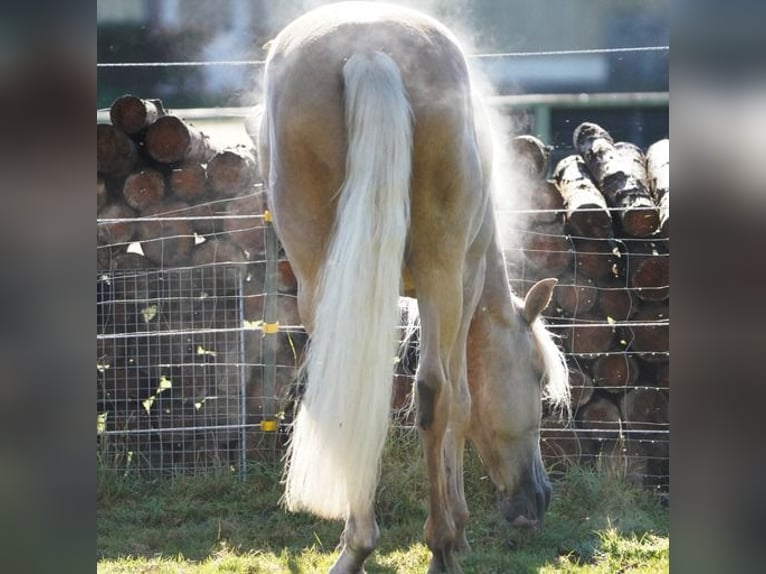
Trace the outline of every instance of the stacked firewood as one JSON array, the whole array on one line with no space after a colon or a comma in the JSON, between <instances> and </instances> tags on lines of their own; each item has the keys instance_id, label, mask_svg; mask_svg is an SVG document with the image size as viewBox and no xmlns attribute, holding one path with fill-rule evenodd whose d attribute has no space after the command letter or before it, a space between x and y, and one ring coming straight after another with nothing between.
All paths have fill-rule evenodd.
<instances>
[{"instance_id":1,"label":"stacked firewood","mask_svg":"<svg viewBox=\"0 0 766 574\"><path fill-rule=\"evenodd\" d=\"M99 300L98 379L100 414L106 412L106 429L113 430L183 428L185 432L136 434L145 444L131 446L154 455L158 452L175 464L228 456L228 448L237 440L243 412L258 418L264 411L263 352L267 267L268 217L254 149L243 145L225 148L184 119L165 109L160 101L126 95L115 100L110 109L110 123L97 124L97 256ZM295 294L297 287L287 261L281 260L276 274L277 304L271 322L284 326L272 336L278 340L275 350L280 367L269 387L272 393L282 393L293 378L305 335L283 327L299 326ZM248 376L247 397L240 392L242 347ZM202 427L218 427L217 432L201 431Z\"/></svg>"},{"instance_id":2,"label":"stacked firewood","mask_svg":"<svg viewBox=\"0 0 766 574\"><path fill-rule=\"evenodd\" d=\"M565 428L554 416L544 420L543 451L551 464L597 457L609 466L618 466L638 480L648 476L667 474L669 324L669 282L668 139L655 142L645 152L631 143L615 142L607 131L594 123L584 123L574 131L574 153L560 160L546 181L548 150L539 140L525 136L514 141L523 206L510 216L520 249L506 251L510 276L521 295L537 278L556 277L560 280L547 313L551 329L559 335L570 365L575 423Z\"/></svg>"}]
</instances>

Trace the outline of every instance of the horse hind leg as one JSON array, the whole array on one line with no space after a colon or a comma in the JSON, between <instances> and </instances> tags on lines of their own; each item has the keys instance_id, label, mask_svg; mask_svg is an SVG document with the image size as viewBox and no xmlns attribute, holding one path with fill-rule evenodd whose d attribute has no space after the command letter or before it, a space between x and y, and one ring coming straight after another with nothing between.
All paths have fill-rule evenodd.
<instances>
[{"instance_id":1,"label":"horse hind leg","mask_svg":"<svg viewBox=\"0 0 766 574\"><path fill-rule=\"evenodd\" d=\"M364 574L363 566L366 559L375 549L379 535L379 529L374 517L374 511L372 507L362 512L351 512L346 520L344 530L340 541L341 553L330 570L330 574Z\"/></svg>"}]
</instances>

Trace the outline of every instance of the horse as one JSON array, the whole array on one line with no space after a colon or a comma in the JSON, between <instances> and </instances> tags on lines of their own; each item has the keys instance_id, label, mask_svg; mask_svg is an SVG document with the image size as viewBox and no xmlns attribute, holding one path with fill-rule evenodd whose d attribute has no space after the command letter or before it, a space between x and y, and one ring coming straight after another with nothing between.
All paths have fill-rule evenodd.
<instances>
[{"instance_id":1,"label":"horse","mask_svg":"<svg viewBox=\"0 0 766 574\"><path fill-rule=\"evenodd\" d=\"M379 530L373 511L383 448L388 429L401 294L417 299L421 325L420 356L415 383L416 423L423 447L430 501L423 534L432 553L428 572L461 572L457 552L469 549L465 531L469 515L463 487L463 453L467 438L475 443L498 490L501 511L515 526L538 526L548 505L551 489L540 456L539 433L543 398L563 406L568 400L566 363L541 318L557 280L540 280L520 299L509 286L492 203L493 138L487 113L473 88L462 49L452 32L432 17L404 7L380 3L344 2L316 8L291 22L271 41L264 71L264 101L256 148L266 182L273 225L298 280L299 313L310 339L305 359L305 391L296 414L286 457L283 500L287 509L345 521L338 557L330 570L332 574L359 573L378 542Z\"/></svg>"}]
</instances>

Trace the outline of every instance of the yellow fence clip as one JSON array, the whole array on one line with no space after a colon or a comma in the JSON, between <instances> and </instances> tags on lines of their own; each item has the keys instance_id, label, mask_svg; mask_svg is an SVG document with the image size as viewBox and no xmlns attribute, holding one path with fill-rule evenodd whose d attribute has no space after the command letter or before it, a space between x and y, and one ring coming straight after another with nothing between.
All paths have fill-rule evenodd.
<instances>
[{"instance_id":1,"label":"yellow fence clip","mask_svg":"<svg viewBox=\"0 0 766 574\"><path fill-rule=\"evenodd\" d=\"M275 334L279 332L279 328L280 326L278 321L273 323L263 323L262 330L264 334Z\"/></svg>"},{"instance_id":2,"label":"yellow fence clip","mask_svg":"<svg viewBox=\"0 0 766 574\"><path fill-rule=\"evenodd\" d=\"M266 432L275 432L278 428L278 424L276 420L262 420L260 423L260 427L261 431Z\"/></svg>"},{"instance_id":3,"label":"yellow fence clip","mask_svg":"<svg viewBox=\"0 0 766 574\"><path fill-rule=\"evenodd\" d=\"M267 223L271 223L272 221L272 216L269 210L264 210L263 215L264 221Z\"/></svg>"}]
</instances>

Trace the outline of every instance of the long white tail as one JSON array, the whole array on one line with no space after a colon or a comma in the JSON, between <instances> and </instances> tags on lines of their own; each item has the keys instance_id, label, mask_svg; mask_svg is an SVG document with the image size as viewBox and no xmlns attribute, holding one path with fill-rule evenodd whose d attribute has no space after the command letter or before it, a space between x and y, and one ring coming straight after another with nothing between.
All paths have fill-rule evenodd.
<instances>
[{"instance_id":1,"label":"long white tail","mask_svg":"<svg viewBox=\"0 0 766 574\"><path fill-rule=\"evenodd\" d=\"M319 287L307 364L307 387L295 421L288 459L285 501L290 510L307 510L325 518L345 518L351 510L367 511L373 503L378 480L380 460L389 422L402 261L409 223L412 152L412 113L396 62L381 51L351 56L344 66L346 122L349 137L345 181L339 192L336 225Z\"/></svg>"}]
</instances>

